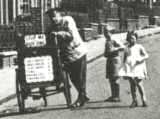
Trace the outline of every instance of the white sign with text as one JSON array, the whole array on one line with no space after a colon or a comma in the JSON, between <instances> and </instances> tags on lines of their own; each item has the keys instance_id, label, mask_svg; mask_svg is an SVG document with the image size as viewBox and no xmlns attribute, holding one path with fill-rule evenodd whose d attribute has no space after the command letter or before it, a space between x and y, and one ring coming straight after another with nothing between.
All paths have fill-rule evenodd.
<instances>
[{"instance_id":1,"label":"white sign with text","mask_svg":"<svg viewBox=\"0 0 160 119\"><path fill-rule=\"evenodd\" d=\"M53 70L52 57L50 56L43 56L39 57L32 57L26 58L24 59L25 69L25 74L27 83L34 83L39 82L52 81L54 77Z\"/></svg>"},{"instance_id":2,"label":"white sign with text","mask_svg":"<svg viewBox=\"0 0 160 119\"><path fill-rule=\"evenodd\" d=\"M25 42L25 46L28 47L41 47L46 45L46 36L43 34L35 34L31 35L26 35L24 38Z\"/></svg>"}]
</instances>

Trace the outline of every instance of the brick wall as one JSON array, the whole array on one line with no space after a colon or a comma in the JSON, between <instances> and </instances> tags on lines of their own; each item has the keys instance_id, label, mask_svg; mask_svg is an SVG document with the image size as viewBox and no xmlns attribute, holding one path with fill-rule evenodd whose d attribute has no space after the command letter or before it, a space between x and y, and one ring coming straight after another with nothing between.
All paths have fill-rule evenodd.
<instances>
[{"instance_id":1,"label":"brick wall","mask_svg":"<svg viewBox=\"0 0 160 119\"><path fill-rule=\"evenodd\" d=\"M160 16L160 11L159 13L160 9L160 6L154 6L153 9L153 15L156 16Z\"/></svg>"},{"instance_id":2,"label":"brick wall","mask_svg":"<svg viewBox=\"0 0 160 119\"><path fill-rule=\"evenodd\" d=\"M147 16L143 16L139 15L137 19L138 19L138 28L140 29L145 27L149 25L149 17Z\"/></svg>"},{"instance_id":3,"label":"brick wall","mask_svg":"<svg viewBox=\"0 0 160 119\"><path fill-rule=\"evenodd\" d=\"M138 15L142 15L147 16L152 15L152 11L146 6L142 5L137 5L135 9L135 14Z\"/></svg>"},{"instance_id":4,"label":"brick wall","mask_svg":"<svg viewBox=\"0 0 160 119\"><path fill-rule=\"evenodd\" d=\"M152 25L156 25L160 26L160 16L153 16L151 19L151 23Z\"/></svg>"},{"instance_id":5,"label":"brick wall","mask_svg":"<svg viewBox=\"0 0 160 119\"><path fill-rule=\"evenodd\" d=\"M87 1L85 0L63 0L62 3L62 8L70 11L82 12L86 12L87 10L87 6L88 8L87 3Z\"/></svg>"},{"instance_id":6,"label":"brick wall","mask_svg":"<svg viewBox=\"0 0 160 119\"><path fill-rule=\"evenodd\" d=\"M77 26L80 28L85 27L88 23L89 25L90 20L89 22L89 18L88 13L76 12L68 12L65 14L72 16L76 22Z\"/></svg>"},{"instance_id":7,"label":"brick wall","mask_svg":"<svg viewBox=\"0 0 160 119\"><path fill-rule=\"evenodd\" d=\"M0 26L0 51L9 50L11 50L15 48L15 30L13 26L3 25L4 26Z\"/></svg>"},{"instance_id":8,"label":"brick wall","mask_svg":"<svg viewBox=\"0 0 160 119\"><path fill-rule=\"evenodd\" d=\"M138 20L136 19L127 19L127 23L126 21L127 25L127 30L136 30L138 27Z\"/></svg>"}]
</instances>

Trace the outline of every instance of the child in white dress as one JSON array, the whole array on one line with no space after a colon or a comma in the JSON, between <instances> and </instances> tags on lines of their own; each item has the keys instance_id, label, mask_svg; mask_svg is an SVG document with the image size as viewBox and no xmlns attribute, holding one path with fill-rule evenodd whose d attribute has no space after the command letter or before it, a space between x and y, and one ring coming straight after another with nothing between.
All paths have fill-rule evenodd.
<instances>
[{"instance_id":1,"label":"child in white dress","mask_svg":"<svg viewBox=\"0 0 160 119\"><path fill-rule=\"evenodd\" d=\"M146 97L144 88L143 83L143 78L144 80L147 76L147 72L145 60L148 58L148 54L147 53L142 45L136 43L137 38L137 34L133 32L129 34L127 40L129 44L128 45L127 49L125 53L124 60L124 66L120 72L120 75L128 79L129 79L131 91L133 101L130 107L134 107L138 106L136 93L136 89L137 87L141 96L142 102L142 106L145 107L147 106Z\"/></svg>"}]
</instances>

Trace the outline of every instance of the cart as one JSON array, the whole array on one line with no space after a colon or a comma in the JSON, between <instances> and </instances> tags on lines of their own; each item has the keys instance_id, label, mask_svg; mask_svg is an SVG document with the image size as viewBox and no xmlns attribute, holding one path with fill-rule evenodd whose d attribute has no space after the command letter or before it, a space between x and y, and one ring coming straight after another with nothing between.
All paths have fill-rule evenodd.
<instances>
[{"instance_id":1,"label":"cart","mask_svg":"<svg viewBox=\"0 0 160 119\"><path fill-rule=\"evenodd\" d=\"M17 64L18 66L16 70L16 87L17 99L20 113L25 111L25 100L30 96L34 99L36 99L43 98L45 106L47 106L47 101L46 97L57 93L63 92L66 100L67 106L69 107L71 103L71 98L70 89L69 78L68 74L64 71L63 66L60 59L58 44L56 36L48 38L46 38L45 34L34 34L26 35L18 34L16 39L18 56L17 57ZM63 87L58 87L61 85ZM35 89L39 89L37 90L35 92Z\"/></svg>"}]
</instances>

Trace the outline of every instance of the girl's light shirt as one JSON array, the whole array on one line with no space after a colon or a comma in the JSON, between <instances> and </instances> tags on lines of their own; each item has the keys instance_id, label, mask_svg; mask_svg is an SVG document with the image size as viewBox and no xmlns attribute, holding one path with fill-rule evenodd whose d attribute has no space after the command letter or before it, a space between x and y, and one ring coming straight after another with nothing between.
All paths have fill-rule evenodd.
<instances>
[{"instance_id":1,"label":"girl's light shirt","mask_svg":"<svg viewBox=\"0 0 160 119\"><path fill-rule=\"evenodd\" d=\"M120 75L123 76L133 77L137 77L141 79L141 78L145 78L147 74L146 64L145 61L142 60L149 58L148 57L148 55L143 46L139 44L136 44L130 48L129 49L130 55L127 56L126 61L124 64L124 66L120 71ZM143 61L143 62L139 64L137 64L137 61L140 61L138 62L142 61Z\"/></svg>"}]
</instances>

